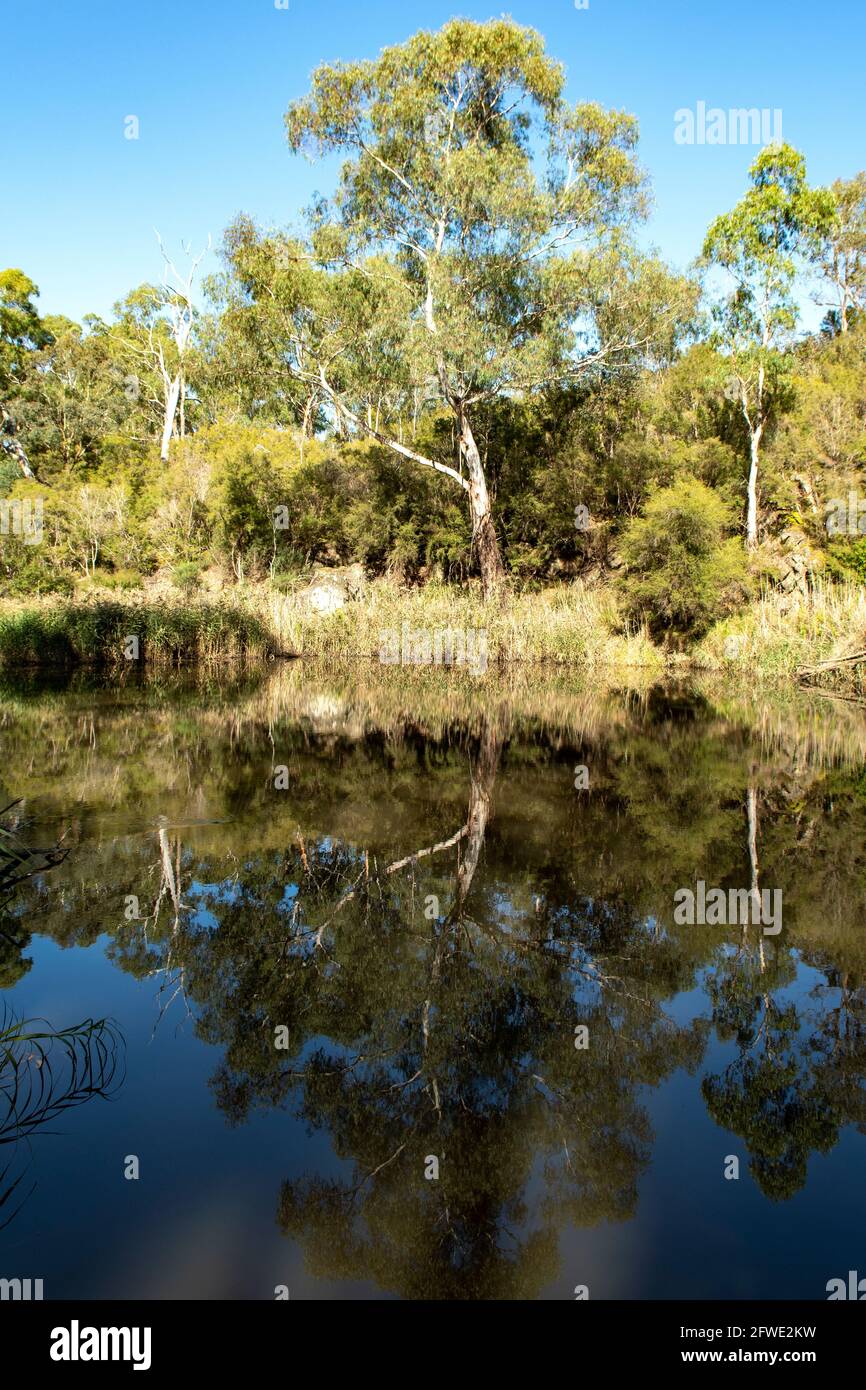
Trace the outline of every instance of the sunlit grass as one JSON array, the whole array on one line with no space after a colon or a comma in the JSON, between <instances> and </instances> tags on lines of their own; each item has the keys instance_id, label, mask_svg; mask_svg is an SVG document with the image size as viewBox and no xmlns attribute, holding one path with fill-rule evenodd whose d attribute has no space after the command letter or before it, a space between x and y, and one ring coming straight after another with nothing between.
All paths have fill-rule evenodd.
<instances>
[{"instance_id":1,"label":"sunlit grass","mask_svg":"<svg viewBox=\"0 0 866 1390\"><path fill-rule=\"evenodd\" d=\"M624 666L663 669L664 658L642 630L624 636L611 592L576 584L525 594L505 593L501 599L485 602L474 585L458 589L433 583L421 588L403 588L386 580L371 585L366 597L326 616L307 611L298 595L271 593L267 601L269 624L278 637L281 648L309 656L338 660L355 657L377 660L387 633L401 633L406 623L411 631L435 632L444 629L485 634L487 661L492 664L541 661L585 667Z\"/></svg>"},{"instance_id":2,"label":"sunlit grass","mask_svg":"<svg viewBox=\"0 0 866 1390\"><path fill-rule=\"evenodd\" d=\"M17 607L6 604L0 610L0 664L7 666L72 666L77 664L128 667L138 660L151 664L265 656L274 642L255 614L243 605L227 602L156 602L132 597L123 601L76 602L54 599ZM129 638L136 638L138 655L132 658Z\"/></svg>"},{"instance_id":3,"label":"sunlit grass","mask_svg":"<svg viewBox=\"0 0 866 1390\"><path fill-rule=\"evenodd\" d=\"M716 625L693 652L694 663L710 670L723 670L731 674L742 671L761 678L792 678L805 669L866 648L866 587L859 584L832 584L819 579L804 593L782 594L779 590L770 591L744 611ZM825 678L819 673L813 678L840 687L862 687L865 665L829 670Z\"/></svg>"}]
</instances>

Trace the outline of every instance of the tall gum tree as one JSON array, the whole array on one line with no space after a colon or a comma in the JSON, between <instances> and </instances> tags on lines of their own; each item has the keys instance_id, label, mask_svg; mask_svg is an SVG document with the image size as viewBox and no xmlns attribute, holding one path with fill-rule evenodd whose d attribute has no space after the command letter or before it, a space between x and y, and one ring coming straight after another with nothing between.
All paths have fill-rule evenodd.
<instances>
[{"instance_id":1,"label":"tall gum tree","mask_svg":"<svg viewBox=\"0 0 866 1390\"><path fill-rule=\"evenodd\" d=\"M827 192L832 201L833 213L828 223L818 228L811 238L809 258L817 273L831 291L831 300L826 300L819 292L816 302L829 310L824 325L843 334L848 332L852 316L862 314L866 305L866 172L860 171L852 180L835 180Z\"/></svg>"},{"instance_id":2,"label":"tall gum tree","mask_svg":"<svg viewBox=\"0 0 866 1390\"><path fill-rule=\"evenodd\" d=\"M624 231L647 210L643 177L634 159L637 127L633 117L590 103L566 104L563 68L546 57L542 37L505 19L479 24L455 19L436 33L422 32L371 61L321 66L313 75L311 93L290 105L285 122L292 152L345 154L334 199L317 204L307 242L284 244L271 257L279 274L266 283L246 264L241 269L249 299L291 321L285 362L329 410L336 428L366 432L411 463L436 469L466 492L485 596L496 592L504 577L490 494L473 423L484 402L543 388L650 350L688 306L684 283L627 247ZM450 463L420 454L404 441L403 421L421 402L452 414L458 447Z\"/></svg>"},{"instance_id":3,"label":"tall gum tree","mask_svg":"<svg viewBox=\"0 0 866 1390\"><path fill-rule=\"evenodd\" d=\"M746 546L753 549L758 543L758 482L761 446L772 419L774 399L778 399L791 360L784 350L790 345L798 318L794 287L800 258L807 254L820 228L829 226L835 213L829 192L808 188L804 158L789 145L770 145L761 150L749 169L751 187L732 211L717 218L707 231L702 256L705 265L722 269L731 288L722 301L714 306L715 329L713 339L730 363L729 398L737 403L748 431L749 465L747 488Z\"/></svg>"},{"instance_id":4,"label":"tall gum tree","mask_svg":"<svg viewBox=\"0 0 866 1390\"><path fill-rule=\"evenodd\" d=\"M191 365L197 358L194 330L197 316L193 293L193 285L200 262L210 249L211 237L201 252L193 256L186 245L183 249L189 258L189 268L182 274L168 255L157 233L164 266L161 285L142 284L115 305L115 323L109 328L100 323L100 331L110 332L118 358L134 370L134 380L138 381L141 392L158 419L161 460L168 462L171 438L186 436L187 406Z\"/></svg>"},{"instance_id":5,"label":"tall gum tree","mask_svg":"<svg viewBox=\"0 0 866 1390\"><path fill-rule=\"evenodd\" d=\"M18 268L9 268L0 272L0 452L9 456L18 464L24 477L31 479L35 476L19 434L15 412L20 396L21 384L26 375L29 363L35 353L46 346L52 338L40 318L33 301L39 294L38 286Z\"/></svg>"}]
</instances>

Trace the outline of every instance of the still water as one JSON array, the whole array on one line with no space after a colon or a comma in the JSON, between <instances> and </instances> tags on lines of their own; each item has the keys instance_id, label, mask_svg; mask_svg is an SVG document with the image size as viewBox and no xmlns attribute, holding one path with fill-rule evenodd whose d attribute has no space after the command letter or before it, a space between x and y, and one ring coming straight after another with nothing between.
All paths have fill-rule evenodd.
<instances>
[{"instance_id":1,"label":"still water","mask_svg":"<svg viewBox=\"0 0 866 1390\"><path fill-rule=\"evenodd\" d=\"M42 1019L42 1031L86 1030L11 1050L0 1087L0 1277L43 1278L45 1297L291 1299L572 1299L580 1286L593 1298L825 1298L828 1280L866 1269L866 712L823 696L756 697L740 689L582 688L573 678L323 670L298 664L240 678L227 674L109 686L86 679L5 681L0 694L0 806L21 798L3 820L31 848L62 844L64 859L20 883L0 916L0 1021ZM781 892L781 925L683 923L674 895L697 886Z\"/></svg>"}]
</instances>

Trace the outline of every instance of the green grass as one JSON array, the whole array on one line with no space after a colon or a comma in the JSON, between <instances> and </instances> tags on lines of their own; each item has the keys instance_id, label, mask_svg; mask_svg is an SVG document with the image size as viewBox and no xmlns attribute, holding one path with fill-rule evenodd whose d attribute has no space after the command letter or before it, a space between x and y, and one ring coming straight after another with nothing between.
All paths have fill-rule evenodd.
<instances>
[{"instance_id":1,"label":"green grass","mask_svg":"<svg viewBox=\"0 0 866 1390\"><path fill-rule=\"evenodd\" d=\"M266 656L274 640L253 612L239 605L226 603L158 602L132 598L127 601L98 600L87 602L49 601L0 609L0 666L89 666L131 667L137 659L148 664L179 664L191 661ZM138 657L128 657L131 636L138 638Z\"/></svg>"}]
</instances>

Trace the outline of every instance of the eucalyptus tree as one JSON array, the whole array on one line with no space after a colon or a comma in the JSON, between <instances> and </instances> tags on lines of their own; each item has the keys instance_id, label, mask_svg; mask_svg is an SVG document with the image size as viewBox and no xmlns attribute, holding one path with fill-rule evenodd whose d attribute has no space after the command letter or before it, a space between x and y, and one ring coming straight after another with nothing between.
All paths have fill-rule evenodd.
<instances>
[{"instance_id":1,"label":"eucalyptus tree","mask_svg":"<svg viewBox=\"0 0 866 1390\"><path fill-rule=\"evenodd\" d=\"M164 365L172 365L172 346L169 324L164 312L165 305L163 287L143 282L114 304L112 322L95 321L94 331L105 337L119 377L123 381L131 406L129 428L137 436L149 439L161 439L168 406L165 374L160 371L160 356Z\"/></svg>"},{"instance_id":2,"label":"eucalyptus tree","mask_svg":"<svg viewBox=\"0 0 866 1390\"><path fill-rule=\"evenodd\" d=\"M186 396L188 384L188 359L191 355L193 328L196 314L193 298L193 285L200 262L210 247L210 237L206 246L198 255L191 256L189 267L185 274L180 272L167 253L160 238L160 248L164 262L162 285L164 303L168 318L173 360L169 362L161 342L153 339L149 345L163 383L164 407L161 440L161 459L168 461L170 439L176 430L182 439L186 432ZM184 247L185 252L189 255L189 247Z\"/></svg>"},{"instance_id":3,"label":"eucalyptus tree","mask_svg":"<svg viewBox=\"0 0 866 1390\"><path fill-rule=\"evenodd\" d=\"M747 547L754 548L758 539L758 480L761 446L783 394L791 359L784 352L792 340L798 317L794 290L799 258L807 252L810 240L833 219L830 195L807 187L804 156L785 144L763 148L750 167L751 188L730 212L717 217L707 232L703 249L704 264L720 268L727 276L731 290L714 309L715 326L714 341L726 356L730 380L725 392L738 406L748 431L749 451L746 534Z\"/></svg>"},{"instance_id":4,"label":"eucalyptus tree","mask_svg":"<svg viewBox=\"0 0 866 1390\"><path fill-rule=\"evenodd\" d=\"M187 402L192 366L197 357L194 330L197 318L193 287L200 262L210 247L210 240L201 253L190 257L188 270L182 274L159 241L164 261L163 277L160 285L142 284L114 306L115 320L110 331L118 356L128 367L131 398L142 403L153 417L153 426L159 433L161 460L167 462L172 435L185 436L187 424Z\"/></svg>"},{"instance_id":5,"label":"eucalyptus tree","mask_svg":"<svg viewBox=\"0 0 866 1390\"><path fill-rule=\"evenodd\" d=\"M56 460L67 473L97 460L102 436L125 425L131 406L129 388L112 357L111 342L98 323L82 326L63 316L48 315L41 321L49 339L47 346L31 354L19 389L21 438L30 457L37 463L44 458Z\"/></svg>"},{"instance_id":6,"label":"eucalyptus tree","mask_svg":"<svg viewBox=\"0 0 866 1390\"><path fill-rule=\"evenodd\" d=\"M635 118L588 101L572 106L564 99L564 72L546 55L539 34L503 19L481 24L458 19L383 51L375 60L320 66L309 94L288 107L286 125L291 151L344 155L334 197L317 201L305 239L290 241L247 233L230 247L248 317L282 315L283 335L274 346L278 359L329 413L335 428L372 436L408 463L435 469L466 493L485 594L496 592L504 573L492 512L491 488L477 440L475 420L486 402L531 392L659 350L690 306L687 287L652 258L637 255L625 234L647 208L644 180L635 158ZM445 410L453 423L455 446L449 460L422 453L406 440L406 425L424 406Z\"/></svg>"},{"instance_id":7,"label":"eucalyptus tree","mask_svg":"<svg viewBox=\"0 0 866 1390\"><path fill-rule=\"evenodd\" d=\"M34 476L25 448L19 436L14 400L18 394L32 355L50 342L50 335L43 324L33 300L40 294L35 283L19 269L9 268L0 272L0 448L18 464L24 476L30 478Z\"/></svg>"},{"instance_id":8,"label":"eucalyptus tree","mask_svg":"<svg viewBox=\"0 0 866 1390\"><path fill-rule=\"evenodd\" d=\"M810 260L824 282L830 289L832 297L829 302L819 298L818 302L828 308L828 322L841 333L847 333L852 317L866 309L866 172L861 171L851 180L836 180L827 191L832 200L833 212L829 221L813 238L810 250Z\"/></svg>"}]
</instances>

